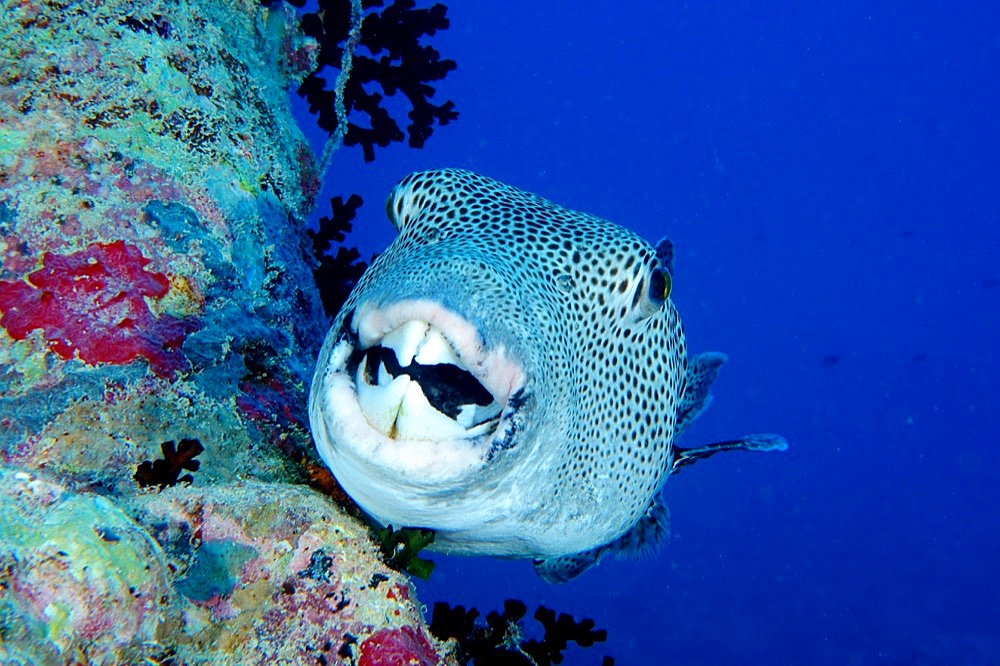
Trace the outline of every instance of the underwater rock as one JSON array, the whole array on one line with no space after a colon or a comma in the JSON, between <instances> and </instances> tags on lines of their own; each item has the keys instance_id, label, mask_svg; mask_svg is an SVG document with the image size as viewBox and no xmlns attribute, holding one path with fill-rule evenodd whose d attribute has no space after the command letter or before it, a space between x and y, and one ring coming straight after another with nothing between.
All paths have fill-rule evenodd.
<instances>
[{"instance_id":1,"label":"underwater rock","mask_svg":"<svg viewBox=\"0 0 1000 666\"><path fill-rule=\"evenodd\" d=\"M96 663L109 662L112 655L130 663L142 644L155 644L165 628L180 621L169 569L163 551L150 534L110 500L94 494L74 494L61 485L32 473L0 468L0 606L0 663L58 663L83 654Z\"/></svg>"},{"instance_id":2,"label":"underwater rock","mask_svg":"<svg viewBox=\"0 0 1000 666\"><path fill-rule=\"evenodd\" d=\"M288 108L288 90L315 68L317 44L299 31L294 9L244 0L65 3L31 0L0 3L0 513L0 661L4 663L334 663L348 654L378 656L383 636L405 634L435 663L439 643L428 637L407 580L384 566L365 526L304 484L316 477L304 399L325 323L312 273L315 263L303 225L320 183L318 167Z\"/></svg>"},{"instance_id":3,"label":"underwater rock","mask_svg":"<svg viewBox=\"0 0 1000 666\"><path fill-rule=\"evenodd\" d=\"M206 482L247 476L270 480L302 474L295 464L311 450L300 387L310 376L321 333L322 306L313 284L310 243L300 227L312 205L319 174L310 149L289 114L288 89L310 70L291 63L309 58L317 45L298 31L295 12L283 5L270 11L253 2L111 2L57 9L40 1L5 4L0 19L0 322L0 447L4 462L74 475L74 482L120 491L134 484L124 471L150 456L148 449L180 434L199 438L210 450L203 458ZM87 421L96 432L81 433L76 425L87 413L108 416Z\"/></svg>"}]
</instances>

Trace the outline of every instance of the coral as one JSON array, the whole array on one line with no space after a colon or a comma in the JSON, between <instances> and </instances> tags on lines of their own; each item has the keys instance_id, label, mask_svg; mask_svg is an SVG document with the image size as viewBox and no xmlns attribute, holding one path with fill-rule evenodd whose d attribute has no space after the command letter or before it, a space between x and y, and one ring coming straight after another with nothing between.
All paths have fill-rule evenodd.
<instances>
[{"instance_id":1,"label":"coral","mask_svg":"<svg viewBox=\"0 0 1000 666\"><path fill-rule=\"evenodd\" d=\"M195 438L185 438L175 447L175 442L171 440L162 443L161 448L164 458L153 461L146 460L140 463L133 477L141 487L157 485L162 489L166 487L175 485L180 482L189 484L193 483L194 477L191 473L180 475L184 470L197 471L200 467L200 462L194 459L205 450L200 441Z\"/></svg>"},{"instance_id":2,"label":"coral","mask_svg":"<svg viewBox=\"0 0 1000 666\"><path fill-rule=\"evenodd\" d=\"M578 622L564 612L557 617L553 610L539 606L533 617L545 627L542 640L532 639L524 640L521 622L527 611L525 604L518 600L506 600L503 613L490 612L485 619L485 626L476 622L480 614L475 608L453 607L442 601L434 605L430 631L440 639L455 639L458 643L460 664L473 663L477 666L486 666L493 664L536 666L549 666L562 663L564 653L570 640L586 648L606 640L606 631L597 629L593 620L585 619ZM603 657L602 666L613 666L614 660L609 657Z\"/></svg>"},{"instance_id":3,"label":"coral","mask_svg":"<svg viewBox=\"0 0 1000 666\"><path fill-rule=\"evenodd\" d=\"M557 618L555 611L540 605L533 617L543 625L545 631L543 640L539 641L533 639L525 642L522 647L525 653L530 654L537 665L556 664L563 662L562 654L570 641L577 643L580 647L590 647L596 642L606 641L607 633L602 629L595 629L595 621L586 618L577 622L567 613L560 613ZM602 661L608 666L608 657Z\"/></svg>"},{"instance_id":4,"label":"coral","mask_svg":"<svg viewBox=\"0 0 1000 666\"><path fill-rule=\"evenodd\" d=\"M313 253L319 264L312 272L320 294L325 313L330 317L335 316L366 269L368 264L360 260L360 253L356 248L339 245L336 254L331 257L328 253L333 243L342 243L352 228L352 223L358 209L363 203L362 198L356 194L352 194L345 203L340 195L331 199L331 216L320 218L317 231L306 231L312 241Z\"/></svg>"},{"instance_id":5,"label":"coral","mask_svg":"<svg viewBox=\"0 0 1000 666\"><path fill-rule=\"evenodd\" d=\"M436 4L429 9L415 9L415 0L395 0L389 7L363 15L359 43L367 49L371 56L354 51L350 58L351 75L343 84L342 102L348 114L353 111L368 116L369 128L349 121L343 145L362 145L366 162L374 160L374 146L387 147L390 143L404 140L404 135L397 123L381 105L383 98L401 92L410 103L408 134L410 147L421 147L432 132L433 124L444 125L459 117L451 100L437 106L427 101L436 91L427 83L442 79L457 66L454 61L440 58L439 52L430 46L420 44L420 38L449 27L445 5ZM309 102L310 111L318 115L318 125L332 135L342 131L337 111L339 89L329 90L321 73L324 67L342 69L352 30L352 3L347 0L319 0L319 12L303 15L302 30L320 43L317 69L304 80L297 92ZM383 6L382 0L366 0L362 4L366 10ZM374 82L380 85L383 94L365 91L365 86Z\"/></svg>"},{"instance_id":6,"label":"coral","mask_svg":"<svg viewBox=\"0 0 1000 666\"><path fill-rule=\"evenodd\" d=\"M127 364L140 357L147 360L152 371L161 377L170 377L187 365L179 349L186 335L199 327L195 321L164 315L156 317L150 311L145 298L160 299L168 293L170 282L164 274L148 272L145 267L151 262L137 248L120 241L109 243L95 243L80 251L64 255L45 253L42 268L29 274L24 282L0 281L0 323L14 340L24 340L34 329L41 329L50 349L64 359L72 359L78 354L81 360L92 365L100 363Z\"/></svg>"},{"instance_id":7,"label":"coral","mask_svg":"<svg viewBox=\"0 0 1000 666\"><path fill-rule=\"evenodd\" d=\"M162 551L153 539L123 511L106 498L94 495L69 493L65 487L41 477L0 467L0 604L0 662L8 663L6 649L32 655L21 663L111 663L107 655L126 655L131 644L156 643L160 629L179 620L172 603L175 597L170 585L171 575Z\"/></svg>"},{"instance_id":8,"label":"coral","mask_svg":"<svg viewBox=\"0 0 1000 666\"><path fill-rule=\"evenodd\" d=\"M356 216L358 210L363 203L363 199L358 194L351 194L345 203L342 197L338 196L331 198L331 216L320 218L317 231L311 231L307 232L312 241L314 254L318 257L324 255L330 248L333 242L342 243L353 227L352 222Z\"/></svg>"},{"instance_id":9,"label":"coral","mask_svg":"<svg viewBox=\"0 0 1000 666\"><path fill-rule=\"evenodd\" d=\"M195 661L192 657L240 656L241 663L337 663L343 635L356 637L355 651L376 659L381 652L394 650L397 643L381 641L386 636L407 636L413 644L412 651L431 664L439 663L435 641L428 637L418 611L409 601L409 581L384 566L363 525L351 519L323 497L304 488L277 484L248 483L199 489L177 487L137 497L132 507L139 521L150 527L180 579L176 586L189 623L176 652L182 661ZM377 575L384 583L370 585Z\"/></svg>"},{"instance_id":10,"label":"coral","mask_svg":"<svg viewBox=\"0 0 1000 666\"><path fill-rule=\"evenodd\" d=\"M245 341L238 346L245 368L245 373L240 379L235 402L244 418L254 424L263 437L289 460L299 464L308 460L305 444L311 443L308 427L305 403L295 398L301 389L301 382L280 361L282 356L267 339L253 338ZM297 480L305 470L300 469L294 470Z\"/></svg>"},{"instance_id":11,"label":"coral","mask_svg":"<svg viewBox=\"0 0 1000 666\"><path fill-rule=\"evenodd\" d=\"M340 651L357 653L359 664L450 663L427 632L404 577L382 565L365 529L315 492L285 484L232 484L203 488L176 487L113 501L90 493L76 493L44 476L0 467L0 651L0 662L10 663L17 654L26 663L169 663L337 663Z\"/></svg>"}]
</instances>

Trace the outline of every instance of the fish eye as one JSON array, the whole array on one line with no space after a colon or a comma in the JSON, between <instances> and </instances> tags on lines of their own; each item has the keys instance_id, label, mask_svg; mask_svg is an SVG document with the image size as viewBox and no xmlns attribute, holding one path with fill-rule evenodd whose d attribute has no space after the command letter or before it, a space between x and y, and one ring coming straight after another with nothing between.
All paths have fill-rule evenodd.
<instances>
[{"instance_id":1,"label":"fish eye","mask_svg":"<svg viewBox=\"0 0 1000 666\"><path fill-rule=\"evenodd\" d=\"M672 280L670 273L661 267L650 266L639 273L638 282L632 298L632 308L640 318L646 318L654 316L659 312L671 294Z\"/></svg>"},{"instance_id":2,"label":"fish eye","mask_svg":"<svg viewBox=\"0 0 1000 666\"><path fill-rule=\"evenodd\" d=\"M670 275L664 270L657 268L652 271L648 285L648 296L649 300L659 306L663 305L670 296L672 288L672 280Z\"/></svg>"}]
</instances>

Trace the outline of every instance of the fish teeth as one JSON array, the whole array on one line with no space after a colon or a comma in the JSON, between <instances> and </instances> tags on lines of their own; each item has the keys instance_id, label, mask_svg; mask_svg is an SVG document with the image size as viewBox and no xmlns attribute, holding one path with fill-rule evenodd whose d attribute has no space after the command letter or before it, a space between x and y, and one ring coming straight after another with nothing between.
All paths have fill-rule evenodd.
<instances>
[{"instance_id":1,"label":"fish teeth","mask_svg":"<svg viewBox=\"0 0 1000 666\"><path fill-rule=\"evenodd\" d=\"M382 346L393 350L401 367L408 367L411 363L431 327L429 323L418 320L410 320L385 335L379 343Z\"/></svg>"},{"instance_id":2,"label":"fish teeth","mask_svg":"<svg viewBox=\"0 0 1000 666\"><path fill-rule=\"evenodd\" d=\"M368 366L374 357L366 354L356 370L355 381L357 399L365 418L371 426L393 439L406 440L418 440L465 439L487 434L494 424L489 421L499 409L497 402L485 408L475 405L464 405L458 419L452 419L432 406L427 399L419 383L405 373L394 378L380 361L374 385L366 380L369 375ZM438 354L438 342L433 342L429 354ZM398 338L404 341L405 335Z\"/></svg>"},{"instance_id":3,"label":"fish teeth","mask_svg":"<svg viewBox=\"0 0 1000 666\"><path fill-rule=\"evenodd\" d=\"M459 367L463 367L451 346L437 328L430 327L423 341L415 358L418 363L422 365L451 364Z\"/></svg>"},{"instance_id":4,"label":"fish teeth","mask_svg":"<svg viewBox=\"0 0 1000 666\"><path fill-rule=\"evenodd\" d=\"M483 406L472 404L464 405L460 408L460 412L455 419L460 425L467 429L486 425L501 413L503 407L495 401L489 405Z\"/></svg>"},{"instance_id":5,"label":"fish teeth","mask_svg":"<svg viewBox=\"0 0 1000 666\"><path fill-rule=\"evenodd\" d=\"M381 354L367 352L356 370L356 388L359 405L370 425L391 438L403 440L433 440L471 438L488 433L495 425L495 421L502 409L496 401L486 406L471 404L462 406L458 419L453 419L431 405L419 383L406 373L394 377L381 359ZM421 366L449 364L465 369L452 347L439 329L422 320L410 320L387 333L376 345L393 351L400 368L408 368L414 361ZM378 367L368 367L378 358Z\"/></svg>"},{"instance_id":6,"label":"fish teeth","mask_svg":"<svg viewBox=\"0 0 1000 666\"><path fill-rule=\"evenodd\" d=\"M470 436L469 432L455 421L437 410L428 402L418 382L412 382L406 387L395 423L395 438L402 440L420 440L435 441L465 438Z\"/></svg>"},{"instance_id":7,"label":"fish teeth","mask_svg":"<svg viewBox=\"0 0 1000 666\"><path fill-rule=\"evenodd\" d=\"M366 358L359 366L356 377L356 391L358 402L365 417L371 426L383 433L389 433L398 416L403 396L412 380L408 375L402 375L384 383L381 371L378 385L374 386L365 381L365 375L368 359Z\"/></svg>"},{"instance_id":8,"label":"fish teeth","mask_svg":"<svg viewBox=\"0 0 1000 666\"><path fill-rule=\"evenodd\" d=\"M391 382L395 378L388 370L385 365L385 363L380 361L379 365L378 374L378 385L381 386L385 385Z\"/></svg>"},{"instance_id":9,"label":"fish teeth","mask_svg":"<svg viewBox=\"0 0 1000 666\"><path fill-rule=\"evenodd\" d=\"M392 349L401 367L408 367L414 360L422 365L452 364L463 368L451 346L438 329L423 321L411 320L391 331L379 342L380 346Z\"/></svg>"}]
</instances>

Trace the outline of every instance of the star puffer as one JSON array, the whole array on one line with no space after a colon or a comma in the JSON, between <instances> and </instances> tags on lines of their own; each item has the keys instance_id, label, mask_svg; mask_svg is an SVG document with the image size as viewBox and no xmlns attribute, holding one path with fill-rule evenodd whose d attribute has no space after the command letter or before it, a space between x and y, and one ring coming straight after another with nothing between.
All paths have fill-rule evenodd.
<instances>
[{"instance_id":1,"label":"star puffer","mask_svg":"<svg viewBox=\"0 0 1000 666\"><path fill-rule=\"evenodd\" d=\"M629 230L595 216L566 209L534 195L468 171L448 169L409 175L390 194L386 210L399 235L367 270L335 319L320 355L311 389L310 420L318 451L348 494L380 524L435 529L435 548L446 552L534 559L539 574L553 583L571 579L611 552L649 548L667 534L667 514L659 493L668 475L695 460L728 449L773 450L787 447L778 435L756 435L696 448L678 448L675 438L710 402L709 388L726 356L714 352L688 358L680 318L671 299L673 247L666 239L654 247Z\"/></svg>"}]
</instances>

